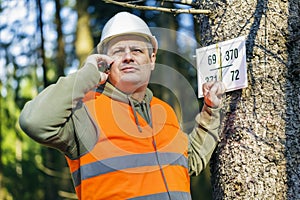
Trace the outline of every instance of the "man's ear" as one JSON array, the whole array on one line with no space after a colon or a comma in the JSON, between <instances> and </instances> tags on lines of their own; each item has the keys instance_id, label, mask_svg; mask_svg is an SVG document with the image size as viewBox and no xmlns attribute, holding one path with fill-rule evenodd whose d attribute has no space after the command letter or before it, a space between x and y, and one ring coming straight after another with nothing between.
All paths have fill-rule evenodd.
<instances>
[{"instance_id":1,"label":"man's ear","mask_svg":"<svg viewBox=\"0 0 300 200\"><path fill-rule=\"evenodd\" d=\"M154 70L155 67L156 55L155 53L152 53L150 58L151 64L151 70Z\"/></svg>"}]
</instances>

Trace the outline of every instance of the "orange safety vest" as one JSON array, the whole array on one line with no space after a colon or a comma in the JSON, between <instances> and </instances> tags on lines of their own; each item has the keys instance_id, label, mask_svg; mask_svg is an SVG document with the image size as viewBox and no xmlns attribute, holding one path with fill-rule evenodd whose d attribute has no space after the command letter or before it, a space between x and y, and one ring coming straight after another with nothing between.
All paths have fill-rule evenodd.
<instances>
[{"instance_id":1,"label":"orange safety vest","mask_svg":"<svg viewBox=\"0 0 300 200\"><path fill-rule=\"evenodd\" d=\"M78 198L83 200L98 199L112 200L135 199L149 199L153 200L172 199L177 200L191 199L190 194L190 181L188 173L187 154L188 140L186 134L181 131L175 114L169 105L154 97L150 104L152 119L152 127L137 113L142 130L142 132L139 131L135 123L133 112L130 105L112 99L100 93L94 93L93 98L84 101L92 117L97 124L100 131L99 138L93 149L79 158L74 160L67 158Z\"/></svg>"}]
</instances>

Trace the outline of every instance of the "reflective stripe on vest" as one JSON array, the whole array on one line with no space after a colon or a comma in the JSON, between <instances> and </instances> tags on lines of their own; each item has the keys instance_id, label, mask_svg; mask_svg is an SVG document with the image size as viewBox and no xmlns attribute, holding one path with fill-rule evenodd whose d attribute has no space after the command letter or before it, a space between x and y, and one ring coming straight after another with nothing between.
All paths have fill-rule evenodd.
<instances>
[{"instance_id":1,"label":"reflective stripe on vest","mask_svg":"<svg viewBox=\"0 0 300 200\"><path fill-rule=\"evenodd\" d=\"M124 103L115 101L108 97L96 92L94 97L84 101L92 118L97 124L100 131L98 141L94 148L76 160L67 159L74 183L77 195L79 199L111 199L118 200L139 198L142 199L170 199L190 200L190 182L188 173L187 158L187 152L188 140L186 135L180 130L175 113L167 104L154 97L151 102L151 108L153 126L151 128L146 121L139 115L137 116L141 126L142 132L139 131L135 123L134 116L130 106Z\"/></svg>"},{"instance_id":2,"label":"reflective stripe on vest","mask_svg":"<svg viewBox=\"0 0 300 200\"><path fill-rule=\"evenodd\" d=\"M78 186L81 182L83 180L96 176L108 173L119 170L124 170L126 169L147 166L157 166L158 164L156 157L156 153L149 153L147 154L136 154L117 157L107 159L81 166L82 167L71 174L73 178L75 186ZM182 155L174 153L162 153L158 152L158 157L160 165L178 165L187 168L187 159Z\"/></svg>"},{"instance_id":3,"label":"reflective stripe on vest","mask_svg":"<svg viewBox=\"0 0 300 200\"><path fill-rule=\"evenodd\" d=\"M127 199L130 200L162 200L169 199L169 196L170 194L171 200L191 200L191 198L190 193L184 192L169 192L169 194L166 192L164 193L153 194L151 195L143 196Z\"/></svg>"}]
</instances>

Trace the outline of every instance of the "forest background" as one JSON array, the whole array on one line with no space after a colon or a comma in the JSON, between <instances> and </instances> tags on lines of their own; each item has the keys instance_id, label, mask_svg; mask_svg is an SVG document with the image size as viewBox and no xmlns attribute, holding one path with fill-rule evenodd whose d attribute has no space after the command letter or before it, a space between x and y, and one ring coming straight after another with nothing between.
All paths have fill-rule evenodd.
<instances>
[{"instance_id":1,"label":"forest background","mask_svg":"<svg viewBox=\"0 0 300 200\"><path fill-rule=\"evenodd\" d=\"M0 200L13 199L76 199L69 172L63 155L55 150L44 147L32 141L21 130L18 124L18 117L25 103L37 95L42 89L55 82L60 77L73 72L81 66L87 56L93 52L99 40L104 23L117 12L126 10L140 16L150 25L159 42L156 69L151 77L150 87L156 95L173 106L184 130L188 132L194 125L194 117L202 105L202 99L197 99L197 77L195 49L242 36L246 36L246 53L248 88L226 93L222 113L222 124L220 134L220 141L209 165L199 177L192 177L191 184L193 200L227 199L262 199L291 200L300 199L300 41L300 0L249 0L243 1L221 0L201 0L187 1L167 0L159 1L145 0L131 1L131 8L106 3L100 0L0 0L0 149ZM170 8L162 12L157 9L138 9L136 5ZM178 14L183 9L190 14Z\"/></svg>"},{"instance_id":2,"label":"forest background","mask_svg":"<svg viewBox=\"0 0 300 200\"><path fill-rule=\"evenodd\" d=\"M0 0L0 7L0 90L1 94L0 105L1 110L0 149L0 199L50 199L76 199L69 172L64 156L58 151L37 144L24 134L20 128L18 122L20 111L26 102L34 97L44 88L51 84L56 82L59 77L71 73L81 66L87 56L91 54L99 41L104 23L118 11L128 11L140 16L152 27L158 27L165 32L158 37L160 48L158 55L159 65L168 66L167 71L162 75L162 71L167 68L161 67L154 77L161 78L170 83L178 83L179 77L189 82L172 91L165 85L154 80L152 86L155 95L162 98L176 108L179 119L181 114L179 102L186 96L183 91L189 86L194 96L197 89L197 82L195 64L195 50L197 43L194 28L199 25L196 18L189 14L176 15L157 11L144 11L136 9L131 9L112 5L99 0L87 0L83 1L69 0ZM193 199L211 199L211 188L209 170L209 166L201 176L192 178ZM189 115L194 115L198 112L201 101L194 98L193 105L186 101L192 111ZM189 118L184 120L186 130L190 129L193 119ZM165 3L178 8L183 8L186 6L170 3ZM155 1L146 1L145 5L152 5ZM177 98L173 93L177 93Z\"/></svg>"}]
</instances>

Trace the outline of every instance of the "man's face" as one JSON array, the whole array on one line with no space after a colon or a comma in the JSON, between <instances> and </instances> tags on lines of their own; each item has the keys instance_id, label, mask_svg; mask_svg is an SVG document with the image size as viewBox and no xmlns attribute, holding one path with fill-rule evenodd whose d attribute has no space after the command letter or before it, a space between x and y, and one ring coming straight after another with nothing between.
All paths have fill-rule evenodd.
<instances>
[{"instance_id":1,"label":"man's face","mask_svg":"<svg viewBox=\"0 0 300 200\"><path fill-rule=\"evenodd\" d=\"M116 87L120 90L126 93L131 93L139 91L145 90L149 82L151 71L154 69L156 56L154 52L149 55L150 46L143 37L139 36L129 35L117 37L111 40L108 45L107 55L111 57L114 61L112 66L110 70L109 81Z\"/></svg>"}]
</instances>

